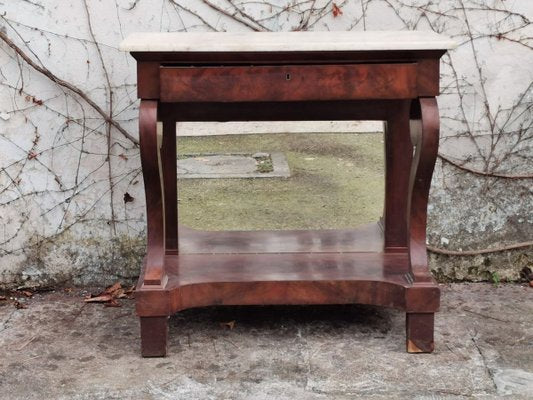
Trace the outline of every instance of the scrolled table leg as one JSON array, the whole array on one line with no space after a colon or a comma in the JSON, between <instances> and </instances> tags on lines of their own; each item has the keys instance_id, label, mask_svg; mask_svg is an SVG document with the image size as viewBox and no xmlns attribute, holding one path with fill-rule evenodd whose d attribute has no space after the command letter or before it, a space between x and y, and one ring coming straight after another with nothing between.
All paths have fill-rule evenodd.
<instances>
[{"instance_id":1,"label":"scrolled table leg","mask_svg":"<svg viewBox=\"0 0 533 400\"><path fill-rule=\"evenodd\" d=\"M427 208L430 185L438 150L439 134L439 114L436 99L432 98L421 98L413 102L411 113L411 137L412 143L416 147L412 164L409 189L409 253L412 277L415 283L422 282L433 282L428 266L426 239Z\"/></svg>"},{"instance_id":2,"label":"scrolled table leg","mask_svg":"<svg viewBox=\"0 0 533 400\"><path fill-rule=\"evenodd\" d=\"M151 100L141 100L140 106L139 119L140 150L146 199L147 215L147 253L143 279L143 284L164 287L165 281L164 261L165 253L165 221L164 198L164 190L162 179L159 148L157 134L157 114L158 102Z\"/></svg>"},{"instance_id":3,"label":"scrolled table leg","mask_svg":"<svg viewBox=\"0 0 533 400\"><path fill-rule=\"evenodd\" d=\"M431 181L438 150L439 134L439 114L436 99L432 97L414 100L411 109L411 121L410 126L412 143L415 147L410 176L408 209L410 278L413 282L406 292L406 339L407 351L411 353L432 352L434 347L434 311L438 311L440 292L429 270L426 243L427 206Z\"/></svg>"}]
</instances>

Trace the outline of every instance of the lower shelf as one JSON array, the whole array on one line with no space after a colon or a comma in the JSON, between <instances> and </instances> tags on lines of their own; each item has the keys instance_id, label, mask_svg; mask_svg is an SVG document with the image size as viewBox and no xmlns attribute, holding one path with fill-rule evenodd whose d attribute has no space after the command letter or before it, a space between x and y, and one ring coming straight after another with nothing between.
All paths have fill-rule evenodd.
<instances>
[{"instance_id":1,"label":"lower shelf","mask_svg":"<svg viewBox=\"0 0 533 400\"><path fill-rule=\"evenodd\" d=\"M157 316L170 315L183 309L213 305L319 304L371 304L421 312L435 312L438 308L439 290L435 283L414 286L409 271L409 260L407 252L383 253L380 231L377 225L369 225L354 231L313 231L207 232L180 229L180 254L166 253L165 262L166 284L162 287L144 285L141 277L137 289L137 313L141 316Z\"/></svg>"},{"instance_id":2,"label":"lower shelf","mask_svg":"<svg viewBox=\"0 0 533 400\"><path fill-rule=\"evenodd\" d=\"M168 281L167 286L180 286L219 282L269 282L292 281L342 281L349 280L388 281L398 284L408 285L408 259L407 254L359 253L286 253L284 254L190 254L167 256L165 262L167 270Z\"/></svg>"}]
</instances>

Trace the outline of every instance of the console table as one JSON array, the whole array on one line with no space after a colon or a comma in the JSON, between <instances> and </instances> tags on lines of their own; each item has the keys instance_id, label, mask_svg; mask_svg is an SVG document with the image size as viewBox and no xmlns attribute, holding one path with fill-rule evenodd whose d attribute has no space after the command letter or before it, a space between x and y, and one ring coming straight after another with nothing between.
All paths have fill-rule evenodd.
<instances>
[{"instance_id":1,"label":"console table","mask_svg":"<svg viewBox=\"0 0 533 400\"><path fill-rule=\"evenodd\" d=\"M434 313L439 309L440 291L428 269L426 246L426 214L429 189L438 147L439 117L435 96L439 95L439 58L455 45L451 39L432 32L368 32L189 33L135 33L121 43L121 50L130 52L137 62L140 149L147 205L147 252L136 291L136 310L140 318L142 356L165 356L167 351L168 316L183 309L212 305L321 304L358 303L392 307L406 312L407 352L431 352L433 348ZM357 120L385 120L385 201L383 218L378 223L347 230L237 231L200 231L180 226L177 206L176 121ZM162 133L158 139L157 123L162 122Z\"/></svg>"}]
</instances>

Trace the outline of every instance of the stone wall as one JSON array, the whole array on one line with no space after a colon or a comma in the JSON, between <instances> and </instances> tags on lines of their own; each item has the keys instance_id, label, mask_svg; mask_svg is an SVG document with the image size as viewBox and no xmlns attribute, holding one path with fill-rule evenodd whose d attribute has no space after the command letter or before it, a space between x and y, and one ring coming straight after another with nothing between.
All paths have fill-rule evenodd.
<instances>
[{"instance_id":1,"label":"stone wall","mask_svg":"<svg viewBox=\"0 0 533 400\"><path fill-rule=\"evenodd\" d=\"M533 87L533 2L493 0L367 0L333 1L165 0L65 1L53 0L13 0L0 2L0 209L0 287L57 285L61 283L98 284L136 276L144 247L144 210L136 125L135 63L128 55L117 51L119 41L132 31L361 30L408 29L435 30L456 38L460 46L442 59L441 95L442 135L439 159L433 183L429 213L429 242L434 248L431 264L438 277L443 280L518 279L521 269L533 263L532 247L473 255L444 255L440 253L502 248L533 239L532 191ZM137 201L125 203L122 199L126 191Z\"/></svg>"}]
</instances>

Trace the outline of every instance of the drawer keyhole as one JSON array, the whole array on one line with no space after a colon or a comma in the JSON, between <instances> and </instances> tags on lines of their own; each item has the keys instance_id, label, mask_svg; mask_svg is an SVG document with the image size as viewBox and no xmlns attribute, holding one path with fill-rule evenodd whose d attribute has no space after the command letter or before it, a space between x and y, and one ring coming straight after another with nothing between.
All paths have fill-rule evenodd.
<instances>
[{"instance_id":1,"label":"drawer keyhole","mask_svg":"<svg viewBox=\"0 0 533 400\"><path fill-rule=\"evenodd\" d=\"M287 81L291 80L291 74L289 73L286 74L286 79Z\"/></svg>"}]
</instances>

